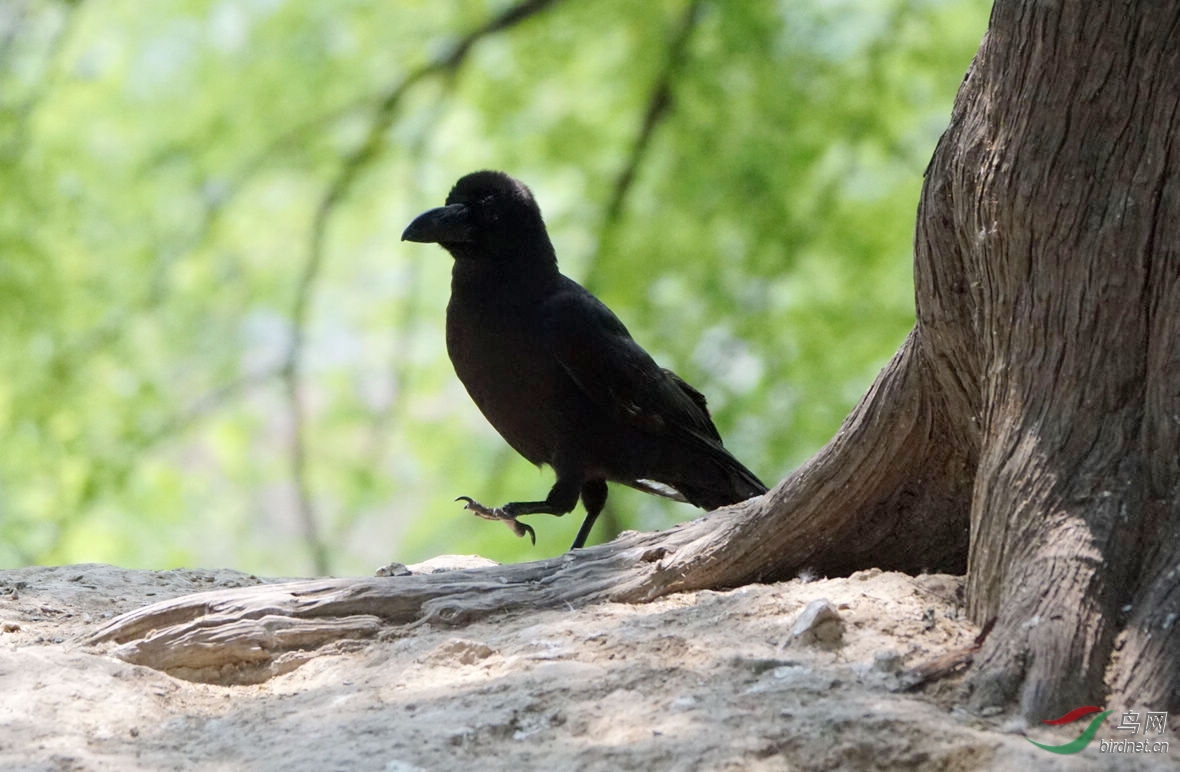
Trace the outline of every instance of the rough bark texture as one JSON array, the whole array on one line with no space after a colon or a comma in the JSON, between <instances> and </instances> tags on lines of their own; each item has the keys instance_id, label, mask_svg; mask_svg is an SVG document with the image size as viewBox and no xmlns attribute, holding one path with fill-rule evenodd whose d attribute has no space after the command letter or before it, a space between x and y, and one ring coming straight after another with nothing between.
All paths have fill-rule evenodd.
<instances>
[{"instance_id":1,"label":"rough bark texture","mask_svg":"<svg viewBox=\"0 0 1180 772\"><path fill-rule=\"evenodd\" d=\"M1019 699L1022 712L1038 721L1084 704L1175 710L1180 706L1180 179L1180 112L1180 7L1172 3L1061 4L1000 0L927 173L917 224L915 270L918 323L831 443L770 493L659 534L626 534L613 543L534 563L412 577L318 581L203 594L158 604L114 620L91 640L120 642L119 656L193 678L264 678L331 641L424 622L459 624L500 611L612 600L644 601L672 592L786 577L802 569L833 575L871 566L903 570L968 571L969 610L979 623L996 622L975 662L973 699L980 708Z\"/></svg>"},{"instance_id":2,"label":"rough bark texture","mask_svg":"<svg viewBox=\"0 0 1180 772\"><path fill-rule=\"evenodd\" d=\"M966 440L980 455L972 500L968 603L975 620L999 619L973 677L977 705L1000 704L1017 695L1029 717L1056 716L1074 706L1106 702L1105 673L1116 637L1124 626L1123 656L1112 674L1122 704L1165 705L1176 683L1177 603L1178 434L1180 411L1177 212L1180 162L1174 143L1180 87L1180 8L1171 3L1077 4L998 2L987 35L956 101L952 122L933 157L919 215L916 262L919 332Z\"/></svg>"}]
</instances>

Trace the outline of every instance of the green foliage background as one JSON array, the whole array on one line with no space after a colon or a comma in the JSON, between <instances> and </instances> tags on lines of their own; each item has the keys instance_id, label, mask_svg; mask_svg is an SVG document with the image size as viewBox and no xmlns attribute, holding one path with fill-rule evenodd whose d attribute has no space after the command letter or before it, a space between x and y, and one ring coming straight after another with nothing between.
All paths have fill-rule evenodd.
<instances>
[{"instance_id":1,"label":"green foliage background","mask_svg":"<svg viewBox=\"0 0 1180 772\"><path fill-rule=\"evenodd\" d=\"M489 503L543 495L553 478L512 454L476 411L452 373L441 338L451 259L437 248L398 242L411 216L441 202L454 179L476 168L502 168L529 183L541 203L564 269L600 294L652 354L706 392L728 446L768 482L778 480L826 441L913 324L910 242L922 171L948 116L953 95L986 26L982 0L754 0L362 2L358 0L6 1L0 17L0 566L89 560L144 567L229 566L268 574L363 573L388 560L411 561L444 552L478 552L503 561L556 554L569 543L581 517L537 518L538 546L464 513L451 499L465 493ZM697 511L614 487L599 540L612 528L660 528Z\"/></svg>"}]
</instances>

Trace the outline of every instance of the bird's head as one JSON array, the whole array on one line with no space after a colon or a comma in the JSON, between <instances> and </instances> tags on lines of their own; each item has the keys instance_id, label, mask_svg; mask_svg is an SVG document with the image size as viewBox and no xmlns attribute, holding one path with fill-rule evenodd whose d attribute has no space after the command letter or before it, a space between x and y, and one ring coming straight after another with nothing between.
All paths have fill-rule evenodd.
<instances>
[{"instance_id":1,"label":"bird's head","mask_svg":"<svg viewBox=\"0 0 1180 772\"><path fill-rule=\"evenodd\" d=\"M538 205L526 186L503 172L495 171L478 171L462 177L447 195L445 206L429 210L419 215L407 226L402 235L402 241L440 244L458 260L494 261L498 263L515 262L554 262L553 252Z\"/></svg>"}]
</instances>

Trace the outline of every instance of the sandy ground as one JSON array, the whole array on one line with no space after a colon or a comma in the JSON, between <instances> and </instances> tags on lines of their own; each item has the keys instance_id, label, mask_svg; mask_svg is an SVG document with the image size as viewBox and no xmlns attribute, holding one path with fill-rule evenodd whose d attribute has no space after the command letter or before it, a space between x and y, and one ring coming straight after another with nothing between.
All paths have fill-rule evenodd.
<instances>
[{"instance_id":1,"label":"sandy ground","mask_svg":"<svg viewBox=\"0 0 1180 772\"><path fill-rule=\"evenodd\" d=\"M0 770L446 770L459 768L525 770L845 770L1178 769L1180 746L1167 755L1101 753L1097 740L1076 756L1060 756L1037 749L1024 736L1055 745L1077 738L1081 726L1031 727L1007 715L973 716L955 704L962 692L952 677L912 694L898 690L904 669L971 642L977 632L961 615L962 579L868 571L843 579L750 586L732 591L682 594L641 606L606 604L581 609L506 615L456 630L424 627L338 647L293 671L253 687L195 684L116 659L80 640L114 615L154 601L201 590L257 583L259 578L227 570L132 571L98 564L0 571ZM792 637L792 628L809 603L826 598L840 619L820 625L813 640Z\"/></svg>"}]
</instances>

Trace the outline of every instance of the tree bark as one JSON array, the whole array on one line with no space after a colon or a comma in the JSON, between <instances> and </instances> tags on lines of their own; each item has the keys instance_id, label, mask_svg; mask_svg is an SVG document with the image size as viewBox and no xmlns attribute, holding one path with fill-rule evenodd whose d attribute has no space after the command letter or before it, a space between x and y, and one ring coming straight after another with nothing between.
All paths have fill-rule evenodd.
<instances>
[{"instance_id":1,"label":"tree bark","mask_svg":"<svg viewBox=\"0 0 1180 772\"><path fill-rule=\"evenodd\" d=\"M668 593L788 577L801 570L837 575L872 566L909 571L968 571L968 609L978 623L996 623L976 659L970 683L979 708L1019 700L1024 715L1040 721L1086 704L1176 711L1180 704L1180 148L1176 143L1180 97L1180 6L1171 3L1069 4L1000 0L927 172L915 238L916 327L835 436L817 455L766 495L657 534L625 534L612 543L533 563L402 578L326 580L207 593L157 604L113 620L90 640L119 642L118 656L201 680L258 680L338 637L368 637L391 625L460 624L504 610L652 599Z\"/></svg>"},{"instance_id":2,"label":"tree bark","mask_svg":"<svg viewBox=\"0 0 1180 772\"><path fill-rule=\"evenodd\" d=\"M1176 591L1180 421L1180 341L1177 123L1180 94L1180 8L1171 3L1060 4L998 1L987 34L956 100L952 122L933 156L920 208L915 269L920 332L963 431L979 455L972 506L967 606L976 621L998 618L973 677L977 705L1001 704L1016 696L1029 717L1053 717L1081 704L1103 704L1107 666L1121 628L1123 654L1111 677L1122 703L1175 704L1180 598ZM1133 678L1127 668L1150 671Z\"/></svg>"}]
</instances>

